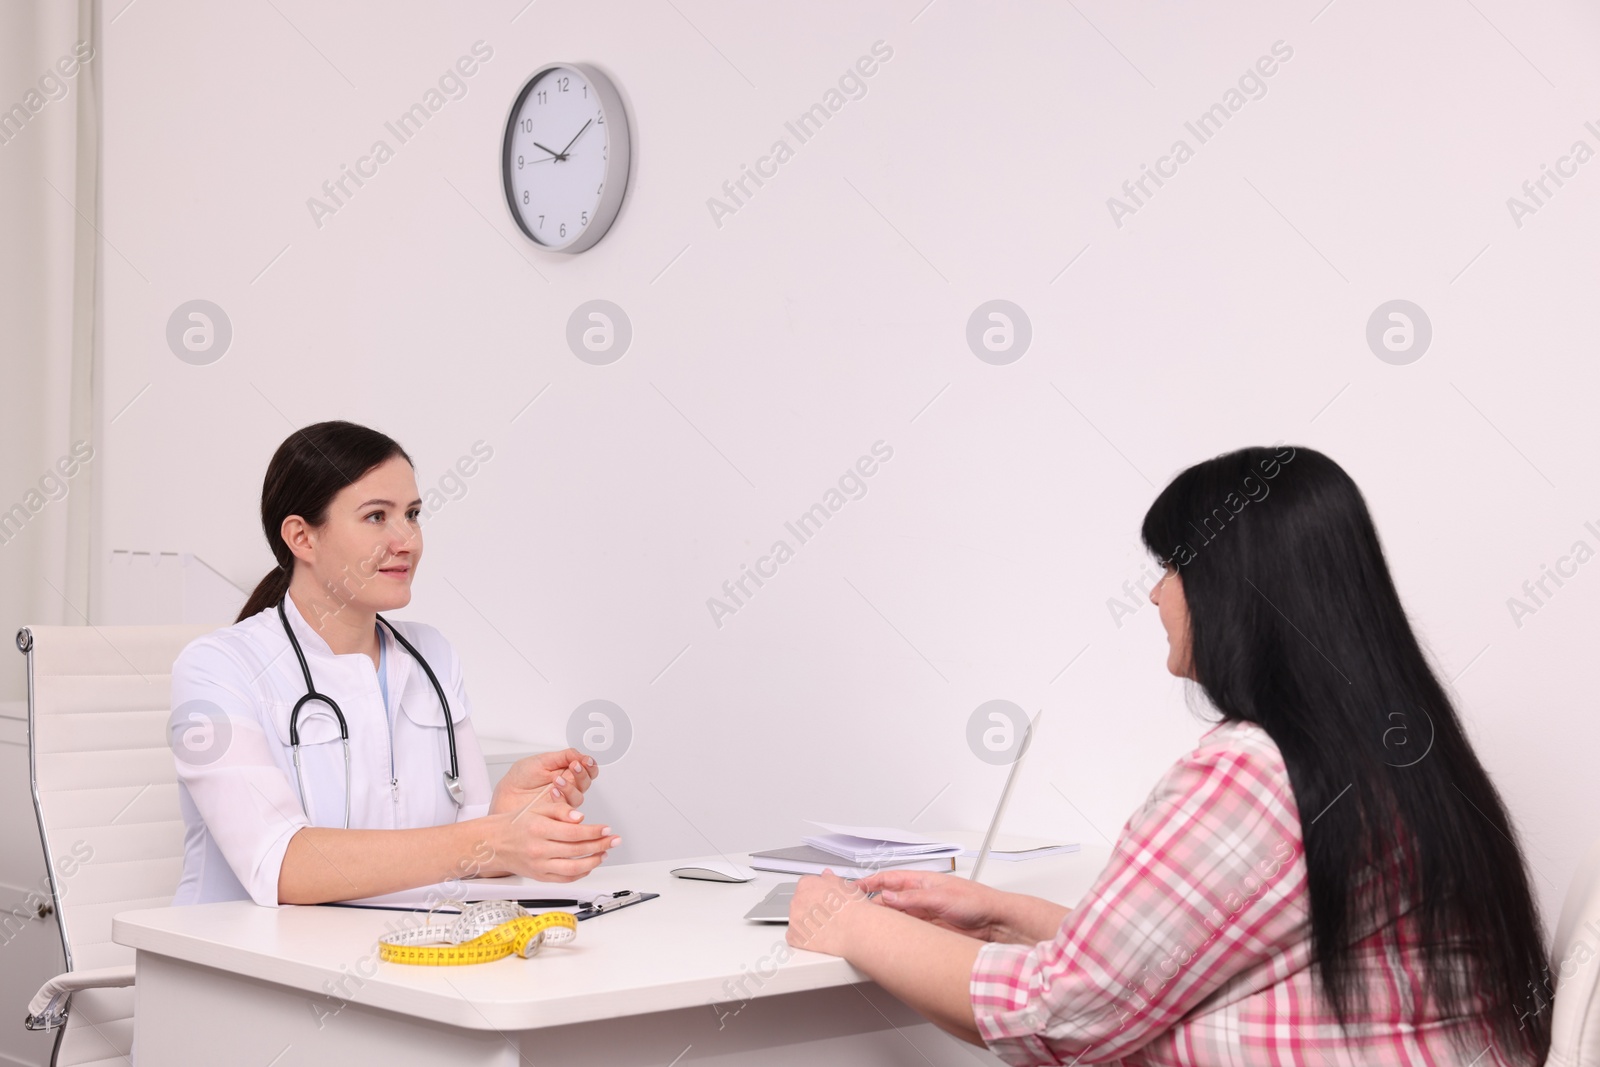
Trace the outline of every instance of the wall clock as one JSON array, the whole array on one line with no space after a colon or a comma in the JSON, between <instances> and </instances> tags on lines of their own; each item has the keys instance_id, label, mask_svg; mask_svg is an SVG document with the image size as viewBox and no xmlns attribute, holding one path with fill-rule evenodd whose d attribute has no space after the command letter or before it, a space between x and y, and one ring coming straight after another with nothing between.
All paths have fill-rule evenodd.
<instances>
[{"instance_id":1,"label":"wall clock","mask_svg":"<svg viewBox=\"0 0 1600 1067\"><path fill-rule=\"evenodd\" d=\"M502 155L502 180L508 204L520 230L538 246L552 252L578 253L592 247L606 234L622 205L629 172L629 125L620 95L606 76L591 65L579 63L551 63L532 74L513 103L505 128Z\"/></svg>"}]
</instances>

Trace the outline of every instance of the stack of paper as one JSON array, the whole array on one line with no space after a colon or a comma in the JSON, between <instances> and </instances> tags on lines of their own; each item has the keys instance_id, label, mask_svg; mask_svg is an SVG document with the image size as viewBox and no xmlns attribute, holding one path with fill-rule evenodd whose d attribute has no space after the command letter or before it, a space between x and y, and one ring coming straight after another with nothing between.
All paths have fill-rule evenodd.
<instances>
[{"instance_id":1,"label":"stack of paper","mask_svg":"<svg viewBox=\"0 0 1600 1067\"><path fill-rule=\"evenodd\" d=\"M814 825L822 827L827 834L802 836L803 843L846 860L857 866L893 866L903 862L946 858L960 855L964 849L960 842L942 841L906 831L881 827L843 826L812 821Z\"/></svg>"},{"instance_id":2,"label":"stack of paper","mask_svg":"<svg viewBox=\"0 0 1600 1067\"><path fill-rule=\"evenodd\" d=\"M897 829L814 823L828 833L805 836L801 846L750 853L750 865L753 869L777 873L816 874L828 869L845 878L863 878L883 868L940 871L949 872L955 870L955 857L962 853L962 845L954 841L941 841Z\"/></svg>"},{"instance_id":3,"label":"stack of paper","mask_svg":"<svg viewBox=\"0 0 1600 1067\"><path fill-rule=\"evenodd\" d=\"M886 868L901 870L924 870L946 872L955 871L954 855L948 854L941 857L881 862L860 865L854 864L836 855L808 845L800 846L749 853L749 865L753 870L789 874L819 874L827 870L847 879L860 879Z\"/></svg>"},{"instance_id":4,"label":"stack of paper","mask_svg":"<svg viewBox=\"0 0 1600 1067\"><path fill-rule=\"evenodd\" d=\"M882 868L954 872L956 857L975 857L984 835L982 831L941 831L934 837L891 828L841 825L813 822L827 833L803 836L801 846L750 853L750 866L757 870L780 873L817 874L828 868L844 878L863 878ZM998 834L991 848L991 859L1023 860L1079 851L1080 845Z\"/></svg>"}]
</instances>

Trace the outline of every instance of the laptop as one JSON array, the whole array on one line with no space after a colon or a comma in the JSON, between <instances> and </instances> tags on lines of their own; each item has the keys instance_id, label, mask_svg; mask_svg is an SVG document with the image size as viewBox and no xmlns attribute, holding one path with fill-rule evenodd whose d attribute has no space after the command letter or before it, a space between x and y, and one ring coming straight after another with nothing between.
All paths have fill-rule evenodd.
<instances>
[{"instance_id":1,"label":"laptop","mask_svg":"<svg viewBox=\"0 0 1600 1067\"><path fill-rule=\"evenodd\" d=\"M1042 712L1042 707L1026 729L1016 758L1012 762L1006 782L992 816L970 876L970 880L977 881L990 851L1005 809L1019 775L1020 770ZM769 894L747 912L743 918L752 921L770 923L787 923L797 881L788 881L774 886Z\"/></svg>"}]
</instances>

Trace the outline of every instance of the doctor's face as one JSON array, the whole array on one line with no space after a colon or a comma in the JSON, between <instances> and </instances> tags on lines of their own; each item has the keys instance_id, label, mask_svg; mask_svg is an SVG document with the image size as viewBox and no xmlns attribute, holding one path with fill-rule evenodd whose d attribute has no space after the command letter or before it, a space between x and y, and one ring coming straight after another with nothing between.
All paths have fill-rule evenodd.
<instances>
[{"instance_id":1,"label":"doctor's face","mask_svg":"<svg viewBox=\"0 0 1600 1067\"><path fill-rule=\"evenodd\" d=\"M318 585L341 601L375 612L403 607L410 601L411 585L423 546L420 518L421 503L412 467L402 457L394 456L339 492L329 505L324 526L311 532L316 554L311 568Z\"/></svg>"}]
</instances>

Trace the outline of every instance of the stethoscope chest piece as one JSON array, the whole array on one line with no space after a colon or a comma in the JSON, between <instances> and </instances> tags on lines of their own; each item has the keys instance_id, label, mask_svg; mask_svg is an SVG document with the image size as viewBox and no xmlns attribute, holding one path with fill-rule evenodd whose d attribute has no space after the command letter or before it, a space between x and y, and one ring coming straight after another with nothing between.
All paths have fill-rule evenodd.
<instances>
[{"instance_id":1,"label":"stethoscope chest piece","mask_svg":"<svg viewBox=\"0 0 1600 1067\"><path fill-rule=\"evenodd\" d=\"M301 761L298 722L302 710L309 702L321 702L331 710L338 723L343 751L345 796L343 828L349 828L352 796L351 761L348 725L342 711L332 698L316 691L307 661L287 619L282 598L276 607L283 628L292 646L303 674L307 692L297 700L291 712L289 723L291 755L295 771L297 788L302 808L309 815L311 810L307 802ZM427 661L388 621L378 614L377 619L422 667L438 697L444 718L449 750L450 768L443 776L447 792L458 809L464 806L464 788L461 784L457 757L454 728L446 695Z\"/></svg>"}]
</instances>

